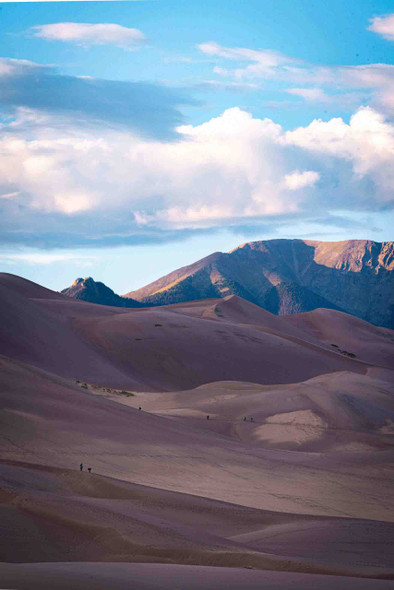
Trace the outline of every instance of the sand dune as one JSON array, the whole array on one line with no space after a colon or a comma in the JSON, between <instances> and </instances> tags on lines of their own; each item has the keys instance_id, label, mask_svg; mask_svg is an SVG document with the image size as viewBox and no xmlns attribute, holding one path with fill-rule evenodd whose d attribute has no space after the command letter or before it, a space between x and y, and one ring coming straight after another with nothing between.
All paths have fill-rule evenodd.
<instances>
[{"instance_id":1,"label":"sand dune","mask_svg":"<svg viewBox=\"0 0 394 590\"><path fill-rule=\"evenodd\" d=\"M2 359L1 383L2 419L2 458L75 469L81 461L90 464L94 472L124 480L217 499L257 508L307 514L366 518L394 521L394 499L391 494L393 473L388 435L380 434L381 448L376 443L379 434L373 435L374 448L347 450L334 453L302 453L255 443L253 429L261 426L239 420L238 426L245 429L242 441L214 431L220 415L208 422L203 415L196 424L179 418L175 419L135 409L80 389L77 385L28 366ZM231 386L224 391L227 396L232 394ZM349 434L349 441L354 444L354 438Z\"/></svg>"},{"instance_id":2,"label":"sand dune","mask_svg":"<svg viewBox=\"0 0 394 590\"><path fill-rule=\"evenodd\" d=\"M356 357L378 366L393 368L394 364L393 354L394 342L394 335L393 330L374 326L356 317L333 310L318 309L307 313L290 316L285 316L287 323L323 342L340 351L342 350L355 353Z\"/></svg>"},{"instance_id":3,"label":"sand dune","mask_svg":"<svg viewBox=\"0 0 394 590\"><path fill-rule=\"evenodd\" d=\"M239 297L231 295L218 302L205 312L205 318L209 315L240 324L249 324L266 331L286 336L296 341L307 341L326 348L343 356L349 356L379 366L393 368L394 364L393 350L394 346L394 334L392 330L375 326L356 317L331 309L317 309L310 312L285 316L277 316Z\"/></svg>"},{"instance_id":4,"label":"sand dune","mask_svg":"<svg viewBox=\"0 0 394 590\"><path fill-rule=\"evenodd\" d=\"M0 336L0 352L63 376L114 386L156 390L183 389L214 381L230 380L251 381L258 383L290 383L307 379L320 374L346 370L363 373L366 369L367 353L362 360L348 358L335 349L308 336L304 340L299 330L296 336L281 328L283 320L278 318L277 330L272 330L273 316L250 304L248 322L239 323L222 319L215 313L213 319L208 316L213 304L209 300L199 316L190 304L186 304L184 312L181 306L126 310L77 301L52 293L26 281L20 283L10 274L1 277L1 318L3 329ZM365 349L371 351L380 339L392 344L387 335L371 325L371 337ZM388 352L385 357L386 367L391 357Z\"/></svg>"},{"instance_id":5,"label":"sand dune","mask_svg":"<svg viewBox=\"0 0 394 590\"><path fill-rule=\"evenodd\" d=\"M342 372L319 376L298 384L266 386L237 382L220 382L206 385L189 391L169 393L138 393L133 397L122 400L109 394L104 395L134 407L141 406L151 412L180 419L200 428L205 428L248 443L259 443L266 448L284 448L295 450L320 451L370 450L392 448L394 440L391 435L394 421L394 386L393 373L390 380L348 372ZM201 420L210 414L210 421Z\"/></svg>"},{"instance_id":6,"label":"sand dune","mask_svg":"<svg viewBox=\"0 0 394 590\"><path fill-rule=\"evenodd\" d=\"M323 587L354 588L389 588L393 583L394 494L394 406L392 333L338 312L321 310L290 317L277 317L237 297L199 301L151 309L116 309L72 300L11 275L0 275L1 318L0 345L0 502L1 524L0 561L16 563L0 565L1 582L11 588L81 588L98 588L127 587L131 575L140 588L176 588L176 580L190 588L250 587L287 588ZM79 472L80 461L94 472Z\"/></svg>"},{"instance_id":7,"label":"sand dune","mask_svg":"<svg viewBox=\"0 0 394 590\"><path fill-rule=\"evenodd\" d=\"M9 562L40 561L112 561L177 563L239 567L251 566L260 569L372 577L394 577L392 558L394 547L394 523L330 517L302 516L295 514L265 511L116 480L100 475L13 461L0 462L0 480L2 484L2 542L0 546L2 560Z\"/></svg>"},{"instance_id":8,"label":"sand dune","mask_svg":"<svg viewBox=\"0 0 394 590\"><path fill-rule=\"evenodd\" d=\"M332 590L333 586L338 590L388 590L394 588L394 582L385 580L374 580L326 576L266 571L252 571L243 569L173 565L100 563L69 563L53 564L42 563L18 565L0 564L0 572L5 585L18 585L19 590L51 590L55 586L60 590L80 590L81 586L86 590L111 590L115 587L119 590L128 590L132 587L141 590L185 590L186 586L188 590L217 590L221 589L236 590L242 589L247 590L277 590L281 589L302 590L309 588L319 588L319 590Z\"/></svg>"}]
</instances>

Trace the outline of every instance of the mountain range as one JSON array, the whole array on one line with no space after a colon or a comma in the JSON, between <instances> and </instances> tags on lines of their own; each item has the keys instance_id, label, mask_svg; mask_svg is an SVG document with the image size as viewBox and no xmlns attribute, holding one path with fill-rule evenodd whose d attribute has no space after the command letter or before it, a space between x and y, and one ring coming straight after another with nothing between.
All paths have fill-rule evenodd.
<instances>
[{"instance_id":1,"label":"mountain range","mask_svg":"<svg viewBox=\"0 0 394 590\"><path fill-rule=\"evenodd\" d=\"M67 295L92 302L123 307L167 305L208 298L223 298L230 295L237 295L277 315L285 315L306 312L319 308L333 309L351 314L379 326L394 328L394 242L379 243L369 240L351 240L336 242L280 239L250 242L242 245L227 253L216 252L192 264L176 270L141 288L119 296L101 283L96 283L91 279L77 279L73 286L61 292Z\"/></svg>"}]
</instances>

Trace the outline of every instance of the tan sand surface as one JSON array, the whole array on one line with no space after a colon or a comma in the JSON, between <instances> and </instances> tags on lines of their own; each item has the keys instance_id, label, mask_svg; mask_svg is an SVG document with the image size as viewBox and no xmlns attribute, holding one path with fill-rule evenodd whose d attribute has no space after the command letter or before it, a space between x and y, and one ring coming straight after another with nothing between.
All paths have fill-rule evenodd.
<instances>
[{"instance_id":1,"label":"tan sand surface","mask_svg":"<svg viewBox=\"0 0 394 590\"><path fill-rule=\"evenodd\" d=\"M392 461L392 436L380 435L382 448L364 453L301 453L286 449L271 449L259 444L250 444L255 425L241 421L237 425L244 440L238 440L215 432L215 420L198 419L198 424L190 424L189 420L171 419L106 399L67 381L26 365L3 358L1 362L0 385L2 410L1 417L1 457L76 469L81 461L91 463L94 472L125 480L199 495L264 509L314 514L361 517L394 520L394 498L391 493L394 468ZM207 421L212 431L206 430Z\"/></svg>"},{"instance_id":2,"label":"tan sand surface","mask_svg":"<svg viewBox=\"0 0 394 590\"><path fill-rule=\"evenodd\" d=\"M394 547L394 524L356 519L306 516L253 509L186 494L124 482L99 475L20 462L4 461L0 463L2 532L0 546L2 562L49 561L125 561L200 564L222 566L251 566L261 569L314 572L372 577L394 577L391 561Z\"/></svg>"},{"instance_id":3,"label":"tan sand surface","mask_svg":"<svg viewBox=\"0 0 394 590\"><path fill-rule=\"evenodd\" d=\"M93 563L43 563L39 564L22 564L18 565L0 564L0 575L5 585L22 590L82 590L134 590L263 590L333 590L388 590L394 588L394 582L385 580L372 580L356 578L349 578L320 575L248 570L243 569L172 565L145 564Z\"/></svg>"},{"instance_id":4,"label":"tan sand surface","mask_svg":"<svg viewBox=\"0 0 394 590\"><path fill-rule=\"evenodd\" d=\"M124 398L106 393L107 397L134 407L142 406L145 410L164 416L178 417L196 427L219 433L235 439L250 443L261 443L266 448L286 448L290 450L329 451L341 452L352 444L370 451L394 448L394 438L382 434L390 435L394 418L394 372L374 373L374 375L345 372L326 374L297 384L263 386L256 384L236 382L218 382L205 385L189 391L168 393L136 393L134 397ZM202 420L209 414L210 420Z\"/></svg>"},{"instance_id":5,"label":"tan sand surface","mask_svg":"<svg viewBox=\"0 0 394 590\"><path fill-rule=\"evenodd\" d=\"M236 297L179 304L158 309L118 309L71 300L11 275L0 275L1 320L0 355L0 559L0 570L2 588L129 588L132 578L143 588L182 588L392 588L394 573L394 393L392 363L392 333L336 312L321 310L290 318L274 316ZM336 325L338 350L332 347L329 323ZM340 350L357 354L351 359Z\"/></svg>"}]
</instances>

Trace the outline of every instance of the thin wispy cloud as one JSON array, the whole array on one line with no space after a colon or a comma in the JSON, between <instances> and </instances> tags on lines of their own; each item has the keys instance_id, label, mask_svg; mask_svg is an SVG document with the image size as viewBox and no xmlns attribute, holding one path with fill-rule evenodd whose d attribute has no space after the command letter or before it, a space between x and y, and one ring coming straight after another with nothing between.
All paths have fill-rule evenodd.
<instances>
[{"instance_id":1,"label":"thin wispy cloud","mask_svg":"<svg viewBox=\"0 0 394 590\"><path fill-rule=\"evenodd\" d=\"M234 80L245 83L255 83L259 80L272 83L276 82L297 85L293 88L287 88L285 92L301 97L305 100L319 102L335 102L345 104L353 104L355 98L346 91L353 90L363 94L362 98L369 99L372 103L390 113L394 113L394 65L377 63L373 64L341 66L316 66L315 64L303 62L273 51L234 47L235 48L223 47L213 42L200 44L197 48L205 54L215 56L225 61L238 62L237 67L229 68L218 65L214 66L213 73L219 76L224 83ZM330 89L330 94L326 92L325 88ZM300 87L300 83L309 86ZM390 26L391 20L386 29Z\"/></svg>"},{"instance_id":2,"label":"thin wispy cloud","mask_svg":"<svg viewBox=\"0 0 394 590\"><path fill-rule=\"evenodd\" d=\"M286 90L289 94L292 94L301 97L306 100L316 102L329 102L332 98L327 94L320 88L290 88Z\"/></svg>"},{"instance_id":3,"label":"thin wispy cloud","mask_svg":"<svg viewBox=\"0 0 394 590\"><path fill-rule=\"evenodd\" d=\"M125 27L118 24L110 23L102 23L98 24L71 22L59 22L59 23L40 25L32 27L27 32L35 37L50 41L58 41L78 44L87 47L93 45L114 45L126 49L137 49L147 40L145 35L139 29Z\"/></svg>"},{"instance_id":4,"label":"thin wispy cloud","mask_svg":"<svg viewBox=\"0 0 394 590\"><path fill-rule=\"evenodd\" d=\"M5 264L13 264L22 262L33 265L45 265L56 264L60 262L75 262L82 266L87 266L96 260L97 256L69 253L37 252L25 252L23 253L0 253L0 261Z\"/></svg>"},{"instance_id":5,"label":"thin wispy cloud","mask_svg":"<svg viewBox=\"0 0 394 590\"><path fill-rule=\"evenodd\" d=\"M236 47L224 47L212 41L204 43L198 45L198 49L206 55L222 58L229 60L243 62L251 62L251 64L246 66L230 70L218 67L214 67L214 72L223 75L233 74L236 78L253 77L268 77L272 75L272 71L287 64L299 63L296 59L286 56L280 52L267 49L265 50L257 50L248 48Z\"/></svg>"},{"instance_id":6,"label":"thin wispy cloud","mask_svg":"<svg viewBox=\"0 0 394 590\"><path fill-rule=\"evenodd\" d=\"M329 93L322 89L323 88L313 87L299 88L298 87L285 89L287 93L301 100L310 105L323 105L332 109L339 106L352 108L353 109L357 107L363 99L363 97L356 89L348 92L340 92L338 91L334 94ZM294 106L299 103L287 101L277 101L275 106L284 107Z\"/></svg>"},{"instance_id":7,"label":"thin wispy cloud","mask_svg":"<svg viewBox=\"0 0 394 590\"><path fill-rule=\"evenodd\" d=\"M208 89L214 89L226 91L234 91L238 92L251 91L255 90L259 88L258 84L252 83L231 81L215 80L205 80L195 85L197 88Z\"/></svg>"}]
</instances>

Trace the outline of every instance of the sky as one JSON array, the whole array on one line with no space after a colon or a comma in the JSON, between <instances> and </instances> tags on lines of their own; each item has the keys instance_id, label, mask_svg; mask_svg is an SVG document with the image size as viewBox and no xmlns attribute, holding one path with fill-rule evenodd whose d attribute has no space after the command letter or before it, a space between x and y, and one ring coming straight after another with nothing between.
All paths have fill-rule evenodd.
<instances>
[{"instance_id":1,"label":"sky","mask_svg":"<svg viewBox=\"0 0 394 590\"><path fill-rule=\"evenodd\" d=\"M121 294L140 287L177 268L216 251L229 251L244 242L263 239L294 238L334 241L348 239L393 240L394 217L394 14L392 0L296 0L140 0L116 2L0 2L0 271L17 274L59 291L79 277L92 276Z\"/></svg>"}]
</instances>

